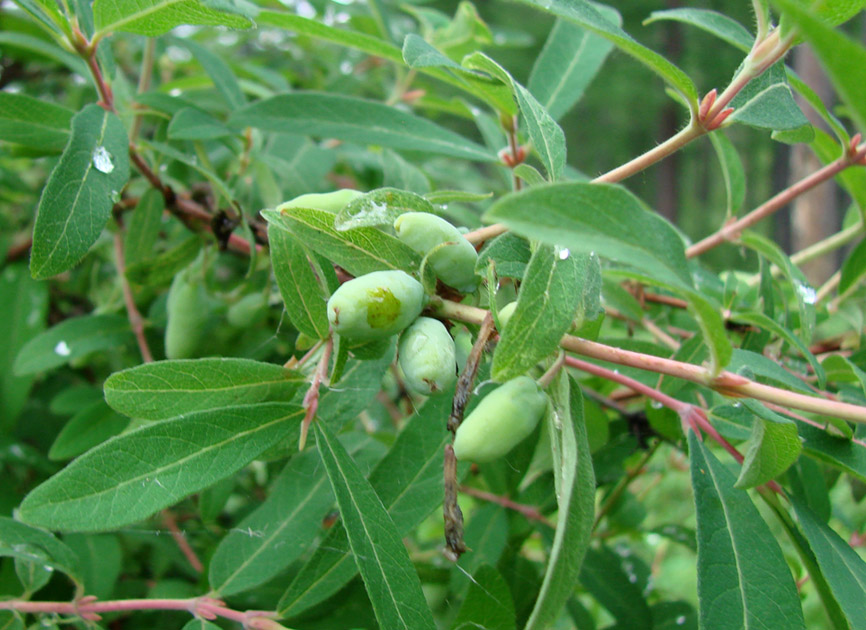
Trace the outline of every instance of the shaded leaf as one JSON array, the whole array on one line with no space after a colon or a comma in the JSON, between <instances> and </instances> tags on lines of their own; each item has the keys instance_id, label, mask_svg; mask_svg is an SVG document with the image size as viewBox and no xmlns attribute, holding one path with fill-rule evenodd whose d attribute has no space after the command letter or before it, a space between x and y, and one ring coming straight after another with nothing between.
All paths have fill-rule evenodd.
<instances>
[{"instance_id":1,"label":"shaded leaf","mask_svg":"<svg viewBox=\"0 0 866 630\"><path fill-rule=\"evenodd\" d=\"M5 92L0 92L0 140L15 143L49 152L63 150L70 137L70 127L74 112L63 107L23 94Z\"/></svg>"},{"instance_id":2,"label":"shaded leaf","mask_svg":"<svg viewBox=\"0 0 866 630\"><path fill-rule=\"evenodd\" d=\"M66 574L75 581L80 582L80 575L78 570L79 562L72 550L52 534L48 532L4 516L0 516L0 556L19 558L26 560L40 561Z\"/></svg>"},{"instance_id":3,"label":"shaded leaf","mask_svg":"<svg viewBox=\"0 0 866 630\"><path fill-rule=\"evenodd\" d=\"M508 586L497 570L489 564L484 564L479 567L472 576L471 584L458 613L451 626L451 630L512 630L516 628L514 606Z\"/></svg>"},{"instance_id":4,"label":"shaded leaf","mask_svg":"<svg viewBox=\"0 0 866 630\"><path fill-rule=\"evenodd\" d=\"M749 52L755 37L737 21L721 13L712 10L693 8L675 8L666 10L653 11L643 23L645 25L664 20L672 20L692 25L712 34L744 52Z\"/></svg>"},{"instance_id":5,"label":"shaded leaf","mask_svg":"<svg viewBox=\"0 0 866 630\"><path fill-rule=\"evenodd\" d=\"M747 448L741 471L734 487L742 489L752 488L767 482L779 476L797 460L802 449L802 445L794 422L768 409L758 402L746 399L742 404L755 415Z\"/></svg>"},{"instance_id":6,"label":"shaded leaf","mask_svg":"<svg viewBox=\"0 0 866 630\"><path fill-rule=\"evenodd\" d=\"M120 433L129 423L129 419L118 414L107 406L104 401L99 401L75 414L62 428L54 441L48 454L49 459L56 460L70 459L105 441L109 438Z\"/></svg>"}]
</instances>

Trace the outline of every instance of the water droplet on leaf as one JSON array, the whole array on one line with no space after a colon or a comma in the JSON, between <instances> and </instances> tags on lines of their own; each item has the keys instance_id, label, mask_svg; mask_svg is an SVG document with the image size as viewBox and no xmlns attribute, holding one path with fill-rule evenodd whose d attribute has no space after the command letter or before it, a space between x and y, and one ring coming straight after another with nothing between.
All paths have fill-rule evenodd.
<instances>
[{"instance_id":1,"label":"water droplet on leaf","mask_svg":"<svg viewBox=\"0 0 866 630\"><path fill-rule=\"evenodd\" d=\"M115 167L111 155L104 146L97 146L93 153L93 163L95 168L102 173L111 173Z\"/></svg>"},{"instance_id":2,"label":"water droplet on leaf","mask_svg":"<svg viewBox=\"0 0 866 630\"><path fill-rule=\"evenodd\" d=\"M54 351L57 355L64 356L69 356L71 353L71 349L65 341L60 341L55 345Z\"/></svg>"}]
</instances>

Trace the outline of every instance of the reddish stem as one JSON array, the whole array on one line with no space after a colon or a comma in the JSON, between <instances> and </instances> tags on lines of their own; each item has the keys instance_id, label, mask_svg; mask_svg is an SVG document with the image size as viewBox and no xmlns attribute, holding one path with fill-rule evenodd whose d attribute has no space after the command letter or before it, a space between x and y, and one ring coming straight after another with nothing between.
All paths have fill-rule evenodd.
<instances>
[{"instance_id":1,"label":"reddish stem","mask_svg":"<svg viewBox=\"0 0 866 630\"><path fill-rule=\"evenodd\" d=\"M328 367L331 353L333 346L333 338L329 338L325 345L312 381L310 387L306 393L303 402L303 406L306 410L305 416L302 422L299 443L299 451L304 449L310 425L314 418L318 407L319 397L319 389L321 383L327 375Z\"/></svg>"},{"instance_id":2,"label":"reddish stem","mask_svg":"<svg viewBox=\"0 0 866 630\"><path fill-rule=\"evenodd\" d=\"M189 544L186 538L185 533L180 530L173 514L168 510L164 510L162 513L163 522L171 534L179 548L194 570L198 573L202 573L204 569L203 564Z\"/></svg>"},{"instance_id":3,"label":"reddish stem","mask_svg":"<svg viewBox=\"0 0 866 630\"><path fill-rule=\"evenodd\" d=\"M137 308L131 288L126 275L125 259L123 245L123 234L118 231L114 237L114 244L117 270L119 275L129 322L136 339L143 361L148 363L153 361L153 357L145 336L143 319L140 312Z\"/></svg>"},{"instance_id":4,"label":"reddish stem","mask_svg":"<svg viewBox=\"0 0 866 630\"><path fill-rule=\"evenodd\" d=\"M467 486L460 486L460 492L501 506L518 512L527 518L541 523L555 530L556 525L546 517L535 507L522 504L513 501L507 497L498 495L475 488Z\"/></svg>"}]
</instances>

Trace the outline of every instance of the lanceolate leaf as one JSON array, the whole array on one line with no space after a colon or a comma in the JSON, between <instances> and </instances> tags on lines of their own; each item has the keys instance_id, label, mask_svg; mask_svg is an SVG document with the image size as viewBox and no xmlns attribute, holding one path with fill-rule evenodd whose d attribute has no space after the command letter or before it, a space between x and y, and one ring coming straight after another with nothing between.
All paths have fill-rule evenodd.
<instances>
[{"instance_id":1,"label":"lanceolate leaf","mask_svg":"<svg viewBox=\"0 0 866 630\"><path fill-rule=\"evenodd\" d=\"M327 294L322 282L316 277L305 249L295 235L271 223L268 227L269 246L274 273L289 319L298 331L312 338L325 339L329 333L329 324L327 314Z\"/></svg>"},{"instance_id":2,"label":"lanceolate leaf","mask_svg":"<svg viewBox=\"0 0 866 630\"><path fill-rule=\"evenodd\" d=\"M710 33L745 52L749 51L754 41L754 36L744 27L740 23L725 15L711 10L691 8L677 8L667 10L653 11L648 19L644 20L645 25L658 21L667 20L673 20L693 25Z\"/></svg>"},{"instance_id":3,"label":"lanceolate leaf","mask_svg":"<svg viewBox=\"0 0 866 630\"><path fill-rule=\"evenodd\" d=\"M117 116L94 104L86 107L73 118L71 136L60 160L49 177L40 200L35 223L31 259L31 273L35 279L44 279L71 268L80 261L99 236L109 219L114 196L118 194L126 183L129 175L128 141L125 129Z\"/></svg>"},{"instance_id":4,"label":"lanceolate leaf","mask_svg":"<svg viewBox=\"0 0 866 630\"><path fill-rule=\"evenodd\" d=\"M692 289L692 281L685 258L683 241L673 227L658 215L646 209L640 201L624 188L616 185L571 182L536 187L503 197L489 209L484 218L490 221L498 221L506 224L519 234L551 244L568 248L572 254L596 252L599 256L639 268L644 274L660 282L682 288Z\"/></svg>"},{"instance_id":5,"label":"lanceolate leaf","mask_svg":"<svg viewBox=\"0 0 866 630\"><path fill-rule=\"evenodd\" d=\"M306 246L327 259L336 263L355 276L381 270L398 269L410 272L418 271L421 259L417 253L395 237L374 228L359 228L343 232L337 231L334 226L335 215L326 211L295 207L281 210L265 210L261 213L269 223L281 229L288 230Z\"/></svg>"},{"instance_id":6,"label":"lanceolate leaf","mask_svg":"<svg viewBox=\"0 0 866 630\"><path fill-rule=\"evenodd\" d=\"M334 94L310 92L297 92L277 96L245 106L232 115L230 122L235 125L250 126L269 131L304 134L319 137L335 138L350 142L369 144L482 161L492 161L497 158L493 152L425 119L378 102Z\"/></svg>"},{"instance_id":7,"label":"lanceolate leaf","mask_svg":"<svg viewBox=\"0 0 866 630\"><path fill-rule=\"evenodd\" d=\"M214 410L224 407L250 404L268 401L289 401L299 387L307 381L303 374L278 365L239 358L206 358L202 359L160 361L141 365L112 374L104 384L106 402L116 410L130 417L153 420L170 418L197 411Z\"/></svg>"},{"instance_id":8,"label":"lanceolate leaf","mask_svg":"<svg viewBox=\"0 0 866 630\"><path fill-rule=\"evenodd\" d=\"M866 563L858 553L843 539L799 500L795 499L793 503L799 521L804 534L809 543L826 580L830 584L834 596L851 625L852 630L866 630L866 599L863 595L866 590Z\"/></svg>"},{"instance_id":9,"label":"lanceolate leaf","mask_svg":"<svg viewBox=\"0 0 866 630\"><path fill-rule=\"evenodd\" d=\"M779 62L748 83L730 103L735 109L729 120L743 123L751 126L776 130L791 130L810 125L808 120L794 101L790 86L788 85L783 63Z\"/></svg>"},{"instance_id":10,"label":"lanceolate leaf","mask_svg":"<svg viewBox=\"0 0 866 630\"><path fill-rule=\"evenodd\" d=\"M69 140L71 123L74 113L66 108L22 94L2 92L0 96L0 139L49 152L63 150Z\"/></svg>"},{"instance_id":11,"label":"lanceolate leaf","mask_svg":"<svg viewBox=\"0 0 866 630\"><path fill-rule=\"evenodd\" d=\"M479 567L472 576L467 594L450 630L511 630L516 628L514 605L507 584L497 570L489 564L484 564Z\"/></svg>"},{"instance_id":12,"label":"lanceolate leaf","mask_svg":"<svg viewBox=\"0 0 866 630\"><path fill-rule=\"evenodd\" d=\"M370 482L393 520L399 534L404 535L421 522L436 506L441 505L443 495L442 482L443 448L449 436L443 422L450 410L450 397L445 393L430 400L410 419L387 454L369 476ZM283 616L292 617L331 596L351 580L357 573L344 528L336 524L294 579L280 601L278 611Z\"/></svg>"},{"instance_id":13,"label":"lanceolate leaf","mask_svg":"<svg viewBox=\"0 0 866 630\"><path fill-rule=\"evenodd\" d=\"M4 516L0 520L0 556L20 558L25 560L34 559L66 573L75 581L80 581L79 562L72 550L50 533Z\"/></svg>"},{"instance_id":14,"label":"lanceolate leaf","mask_svg":"<svg viewBox=\"0 0 866 630\"><path fill-rule=\"evenodd\" d=\"M503 382L525 373L539 361L557 349L560 340L570 327L576 317L583 318L583 312L578 312L585 301L591 301L590 293L594 291L596 304L600 290L600 271L597 258L587 254L571 254L566 250L558 250L550 245L540 245L534 253L523 278L516 308L497 345L491 374L495 380ZM593 269L599 282L592 283Z\"/></svg>"},{"instance_id":15,"label":"lanceolate leaf","mask_svg":"<svg viewBox=\"0 0 866 630\"><path fill-rule=\"evenodd\" d=\"M773 535L745 492L734 488L734 477L690 430L689 438L692 484L695 496L698 531L698 591L701 627L723 630L736 628L803 629L805 625L798 595L790 570Z\"/></svg>"},{"instance_id":16,"label":"lanceolate leaf","mask_svg":"<svg viewBox=\"0 0 866 630\"><path fill-rule=\"evenodd\" d=\"M527 87L554 119L559 119L579 101L588 85L596 75L613 47L609 41L570 22L559 18L548 36L540 55L536 58ZM596 5L596 9L611 22L621 26L621 18L615 9L602 5Z\"/></svg>"},{"instance_id":17,"label":"lanceolate leaf","mask_svg":"<svg viewBox=\"0 0 866 630\"><path fill-rule=\"evenodd\" d=\"M143 519L189 495L233 474L267 449L287 439L295 432L304 409L288 403L265 403L195 413L150 425L114 438L76 459L66 468L33 490L20 505L18 516L22 521L47 528L68 531L98 531L118 528Z\"/></svg>"},{"instance_id":18,"label":"lanceolate leaf","mask_svg":"<svg viewBox=\"0 0 866 630\"><path fill-rule=\"evenodd\" d=\"M127 318L117 315L91 315L66 320L33 338L21 348L15 361L13 372L17 375L31 374L51 369L92 352L114 348L132 340L132 336Z\"/></svg>"},{"instance_id":19,"label":"lanceolate leaf","mask_svg":"<svg viewBox=\"0 0 866 630\"><path fill-rule=\"evenodd\" d=\"M645 47L636 41L616 24L607 20L588 0L520 0L523 2L568 20L608 40L623 51L651 69L682 95L691 108L697 108L697 90L693 82L684 72L657 53Z\"/></svg>"},{"instance_id":20,"label":"lanceolate leaf","mask_svg":"<svg viewBox=\"0 0 866 630\"><path fill-rule=\"evenodd\" d=\"M788 469L797 459L802 449L802 445L794 422L771 411L756 401L747 400L742 403L755 415L745 457L740 474L734 487L744 489L754 487L770 481Z\"/></svg>"},{"instance_id":21,"label":"lanceolate leaf","mask_svg":"<svg viewBox=\"0 0 866 630\"><path fill-rule=\"evenodd\" d=\"M93 4L94 23L100 34L122 31L151 36L156 36L166 33L176 26L186 24L227 26L233 28L247 28L252 25L249 20L241 16L212 9L199 0L95 0Z\"/></svg>"},{"instance_id":22,"label":"lanceolate leaf","mask_svg":"<svg viewBox=\"0 0 866 630\"><path fill-rule=\"evenodd\" d=\"M420 582L399 533L375 491L342 446L324 424L315 424L316 438L337 501L352 550L380 626L384 628L414 630L434 629L435 625L421 589Z\"/></svg>"},{"instance_id":23,"label":"lanceolate leaf","mask_svg":"<svg viewBox=\"0 0 866 630\"><path fill-rule=\"evenodd\" d=\"M584 554L589 544L593 521L595 497L595 479L584 420L582 395L576 383L564 374L554 384L547 416L547 426L550 435L558 504L558 523L541 590L526 626L527 630L551 628L565 603L572 594L579 575Z\"/></svg>"},{"instance_id":24,"label":"lanceolate leaf","mask_svg":"<svg viewBox=\"0 0 866 630\"><path fill-rule=\"evenodd\" d=\"M839 292L842 294L852 287L866 275L866 240L860 242L848 256L841 269L841 276L839 284Z\"/></svg>"}]
</instances>

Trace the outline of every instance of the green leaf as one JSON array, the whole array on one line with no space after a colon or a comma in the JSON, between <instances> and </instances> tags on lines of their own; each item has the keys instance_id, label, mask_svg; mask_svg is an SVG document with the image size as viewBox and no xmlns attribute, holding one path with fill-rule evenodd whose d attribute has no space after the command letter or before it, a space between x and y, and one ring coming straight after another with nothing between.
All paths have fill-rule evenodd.
<instances>
[{"instance_id":1,"label":"green leaf","mask_svg":"<svg viewBox=\"0 0 866 630\"><path fill-rule=\"evenodd\" d=\"M623 570L619 557L605 545L597 550L589 547L586 551L584 561L580 574L580 582L585 589L608 610L618 622L618 626L632 630L652 630L652 619L649 607L637 583L637 576L632 573L628 575Z\"/></svg>"},{"instance_id":2,"label":"green leaf","mask_svg":"<svg viewBox=\"0 0 866 630\"><path fill-rule=\"evenodd\" d=\"M803 446L805 452L813 457L845 471L866 483L866 447L857 442L832 435L823 429L800 423L798 426L800 434L804 441Z\"/></svg>"},{"instance_id":3,"label":"green leaf","mask_svg":"<svg viewBox=\"0 0 866 630\"><path fill-rule=\"evenodd\" d=\"M445 394L427 401L418 413L412 416L399 434L395 443L369 476L370 482L394 522L399 535L406 535L443 501L442 477L443 447L450 438L443 421L450 411L451 398ZM279 602L277 609L281 616L292 617L333 595L352 579L357 572L344 528L338 524L334 526L296 576Z\"/></svg>"},{"instance_id":4,"label":"green leaf","mask_svg":"<svg viewBox=\"0 0 866 630\"><path fill-rule=\"evenodd\" d=\"M463 59L464 66L484 71L510 86L516 98L531 141L547 171L549 180L554 181L559 178L565 166L566 156L566 146L564 133L554 119L535 98L532 93L515 80L502 66L483 53L475 52Z\"/></svg>"},{"instance_id":5,"label":"green leaf","mask_svg":"<svg viewBox=\"0 0 866 630\"><path fill-rule=\"evenodd\" d=\"M544 629L553 626L567 600L572 594L579 577L584 555L590 542L594 517L595 490L596 486L585 423L582 394L576 382L563 373L554 383L551 389L551 401L546 419L551 445L559 520L541 589L525 630Z\"/></svg>"},{"instance_id":6,"label":"green leaf","mask_svg":"<svg viewBox=\"0 0 866 630\"><path fill-rule=\"evenodd\" d=\"M824 359L822 363L822 367L827 374L827 379L831 382L835 383L842 382L851 382L859 385L864 395L866 395L866 372L853 363L849 358L839 354L832 354Z\"/></svg>"},{"instance_id":7,"label":"green leaf","mask_svg":"<svg viewBox=\"0 0 866 630\"><path fill-rule=\"evenodd\" d=\"M566 19L608 40L624 52L646 66L664 80L668 85L681 94L692 111L697 111L697 89L689 77L681 70L662 56L639 43L618 26L608 20L588 0L520 0L524 3Z\"/></svg>"},{"instance_id":8,"label":"green leaf","mask_svg":"<svg viewBox=\"0 0 866 630\"><path fill-rule=\"evenodd\" d=\"M496 565L505 550L508 539L508 517L503 507L489 503L475 510L468 518L465 530L465 543L471 553L464 554L453 568L451 573L450 590L459 595L463 595L468 589L471 582L470 577L478 568L484 564Z\"/></svg>"},{"instance_id":9,"label":"green leaf","mask_svg":"<svg viewBox=\"0 0 866 630\"><path fill-rule=\"evenodd\" d=\"M66 108L23 94L5 92L0 92L0 140L15 143L49 152L62 151L70 137L70 127L74 112Z\"/></svg>"},{"instance_id":10,"label":"green leaf","mask_svg":"<svg viewBox=\"0 0 866 630\"><path fill-rule=\"evenodd\" d=\"M186 107L177 112L172 118L167 130L168 137L173 140L210 140L238 134L220 120L197 108L191 107Z\"/></svg>"},{"instance_id":11,"label":"green leaf","mask_svg":"<svg viewBox=\"0 0 866 630\"><path fill-rule=\"evenodd\" d=\"M815 357L805 344L791 332L764 314L759 312L732 313L729 319L736 322L748 324L752 324L777 335L796 348L809 363L818 379L818 387L823 388L826 382L826 375L823 369Z\"/></svg>"},{"instance_id":12,"label":"green leaf","mask_svg":"<svg viewBox=\"0 0 866 630\"><path fill-rule=\"evenodd\" d=\"M116 586L122 570L123 552L117 536L109 534L68 534L64 536L64 541L78 557L83 582L84 592L94 595L102 599L110 598Z\"/></svg>"},{"instance_id":13,"label":"green leaf","mask_svg":"<svg viewBox=\"0 0 866 630\"><path fill-rule=\"evenodd\" d=\"M93 0L93 14L97 32L94 37L103 36L111 32L128 32L150 36L159 36L182 24L222 26L241 29L251 27L250 20L238 15L212 9L198 0Z\"/></svg>"},{"instance_id":14,"label":"green leaf","mask_svg":"<svg viewBox=\"0 0 866 630\"><path fill-rule=\"evenodd\" d=\"M209 167L201 165L196 156L191 154L187 154L165 143L153 141L146 141L140 138L138 141L139 146L145 147L162 154L169 158L187 166L204 176L212 184L214 191L218 193L228 203L232 204L236 203L233 195L225 181Z\"/></svg>"},{"instance_id":15,"label":"green leaf","mask_svg":"<svg viewBox=\"0 0 866 630\"><path fill-rule=\"evenodd\" d=\"M493 161L497 159L494 152L434 123L382 103L343 95L312 92L296 92L277 96L250 104L235 111L230 119L230 124L253 127L268 131L299 133L316 137L336 138L344 141L451 156L470 160Z\"/></svg>"},{"instance_id":16,"label":"green leaf","mask_svg":"<svg viewBox=\"0 0 866 630\"><path fill-rule=\"evenodd\" d=\"M740 489L746 489L756 487L777 477L789 468L798 458L803 447L799 437L796 423L766 408L758 402L748 399L742 402L755 416L741 471L734 487Z\"/></svg>"},{"instance_id":17,"label":"green leaf","mask_svg":"<svg viewBox=\"0 0 866 630\"><path fill-rule=\"evenodd\" d=\"M211 78L217 90L222 96L231 111L246 105L246 100L237 79L229 66L223 58L204 46L188 38L170 38L170 43L187 48L194 58L203 68Z\"/></svg>"},{"instance_id":18,"label":"green leaf","mask_svg":"<svg viewBox=\"0 0 866 630\"><path fill-rule=\"evenodd\" d=\"M165 200L161 191L151 188L142 194L130 218L126 219L126 231L124 239L124 253L128 277L130 267L140 261L151 257L162 227L162 218L165 207Z\"/></svg>"},{"instance_id":19,"label":"green leaf","mask_svg":"<svg viewBox=\"0 0 866 630\"><path fill-rule=\"evenodd\" d=\"M48 455L49 459L56 460L70 459L94 447L124 430L129 423L129 419L118 414L110 408L102 401L98 401L77 413L66 423L57 436L50 449Z\"/></svg>"},{"instance_id":20,"label":"green leaf","mask_svg":"<svg viewBox=\"0 0 866 630\"><path fill-rule=\"evenodd\" d=\"M862 240L848 256L842 266L838 292L843 295L852 287L861 280L866 273L866 240Z\"/></svg>"},{"instance_id":21,"label":"green leaf","mask_svg":"<svg viewBox=\"0 0 866 630\"><path fill-rule=\"evenodd\" d=\"M259 157L273 171L287 198L292 198L316 189L319 182L324 181L324 176L333 168L336 158L335 151L322 148L305 137L297 135L270 133L270 145L267 153L262 153ZM283 201L282 197L274 205Z\"/></svg>"},{"instance_id":22,"label":"green leaf","mask_svg":"<svg viewBox=\"0 0 866 630\"><path fill-rule=\"evenodd\" d=\"M218 545L209 564L209 583L211 588L222 597L247 590L265 582L281 572L306 550L320 532L321 521L333 504L334 499L318 451L313 448L294 457L270 487L267 500L229 532Z\"/></svg>"},{"instance_id":23,"label":"green leaf","mask_svg":"<svg viewBox=\"0 0 866 630\"><path fill-rule=\"evenodd\" d=\"M159 361L141 365L112 374L104 383L105 400L114 409L131 417L152 420L159 420L196 412L263 402L278 402L290 400L301 385L307 383L304 375L278 365L239 358L205 358L201 359Z\"/></svg>"},{"instance_id":24,"label":"green leaf","mask_svg":"<svg viewBox=\"0 0 866 630\"><path fill-rule=\"evenodd\" d=\"M850 195L860 211L861 217L866 217L866 169L854 168L847 168L838 173L835 177L836 182ZM810 146L822 162L826 164L831 162L842 156L844 150L839 141L835 140L828 134L820 129L816 129L815 137Z\"/></svg>"},{"instance_id":25,"label":"green leaf","mask_svg":"<svg viewBox=\"0 0 866 630\"><path fill-rule=\"evenodd\" d=\"M23 522L66 531L103 531L121 527L148 517L160 510L235 473L270 447L285 441L293 434L304 412L299 406L283 403L265 403L192 413L181 417L152 424L111 439L73 461L70 465L31 491L20 505L18 516Z\"/></svg>"},{"instance_id":26,"label":"green leaf","mask_svg":"<svg viewBox=\"0 0 866 630\"><path fill-rule=\"evenodd\" d=\"M761 382L767 382L792 390L810 394L815 394L805 383L786 370L776 362L760 354L738 348L733 350L731 361L727 369L752 379L758 378Z\"/></svg>"},{"instance_id":27,"label":"green leaf","mask_svg":"<svg viewBox=\"0 0 866 630\"><path fill-rule=\"evenodd\" d=\"M527 240L512 233L508 232L490 241L480 253L476 266L476 273L483 275L491 261L494 263L496 274L500 277L522 278L531 257L530 247Z\"/></svg>"},{"instance_id":28,"label":"green leaf","mask_svg":"<svg viewBox=\"0 0 866 630\"><path fill-rule=\"evenodd\" d=\"M170 249L155 256L152 249L145 253L149 256L129 265L126 270L126 275L130 282L147 286L158 286L168 284L179 273L190 265L197 257L203 245L201 237L196 235L191 235Z\"/></svg>"},{"instance_id":29,"label":"green leaf","mask_svg":"<svg viewBox=\"0 0 866 630\"><path fill-rule=\"evenodd\" d=\"M688 433L692 483L697 511L699 596L701 627L719 629L748 628L805 629L802 610L793 577L774 536L745 492L735 489L733 476L704 445L693 432Z\"/></svg>"},{"instance_id":30,"label":"green leaf","mask_svg":"<svg viewBox=\"0 0 866 630\"><path fill-rule=\"evenodd\" d=\"M746 185L744 167L737 151L733 144L723 132L708 134L719 161L726 190L727 205L726 216L730 217L739 211L745 199Z\"/></svg>"},{"instance_id":31,"label":"green leaf","mask_svg":"<svg viewBox=\"0 0 866 630\"><path fill-rule=\"evenodd\" d=\"M335 215L326 211L295 207L281 210L264 210L260 213L271 225L290 232L307 247L344 268L353 275L358 276L374 271L396 269L416 273L420 265L420 256L397 238L373 228L360 228L344 232L337 231L334 226Z\"/></svg>"},{"instance_id":32,"label":"green leaf","mask_svg":"<svg viewBox=\"0 0 866 630\"><path fill-rule=\"evenodd\" d=\"M321 281L316 277L306 250L299 240L291 233L271 223L268 227L269 245L273 270L289 319L298 331L314 339L326 339L329 334L329 324L327 314L327 301L328 297Z\"/></svg>"},{"instance_id":33,"label":"green leaf","mask_svg":"<svg viewBox=\"0 0 866 630\"><path fill-rule=\"evenodd\" d=\"M642 24L646 25L664 20L671 20L693 25L712 34L744 52L749 52L755 39L753 35L737 21L723 14L712 10L692 8L677 8L667 10L653 11Z\"/></svg>"},{"instance_id":34,"label":"green leaf","mask_svg":"<svg viewBox=\"0 0 866 630\"><path fill-rule=\"evenodd\" d=\"M866 129L866 48L839 31L835 30L812 15L798 3L791 0L775 0L775 4L782 9L784 18L791 21L809 44L827 73L841 100L845 104L859 129Z\"/></svg>"},{"instance_id":35,"label":"green leaf","mask_svg":"<svg viewBox=\"0 0 866 630\"><path fill-rule=\"evenodd\" d=\"M521 235L568 248L572 254L594 252L599 256L636 267L654 280L677 287L692 289L692 281L685 258L683 242L676 230L660 216L646 209L642 202L623 187L615 185L569 182L536 187L506 196L494 203L484 216L485 220L502 222Z\"/></svg>"},{"instance_id":36,"label":"green leaf","mask_svg":"<svg viewBox=\"0 0 866 630\"><path fill-rule=\"evenodd\" d=\"M504 330L495 351L492 370L494 380L504 382L525 373L541 360L558 349L561 338L569 329L575 319L582 321L586 311L586 305L594 301L597 305L600 292L600 271L598 258L585 254L572 255L566 250L559 250L549 245L540 245L534 252L522 281L516 308Z\"/></svg>"},{"instance_id":37,"label":"green leaf","mask_svg":"<svg viewBox=\"0 0 866 630\"><path fill-rule=\"evenodd\" d=\"M72 550L50 533L4 516L0 516L0 556L11 557L39 561L67 574L73 581L80 582L79 562Z\"/></svg>"},{"instance_id":38,"label":"green leaf","mask_svg":"<svg viewBox=\"0 0 866 630\"><path fill-rule=\"evenodd\" d=\"M66 320L33 338L22 347L17 356L14 366L14 373L20 376L49 370L96 351L111 349L123 345L131 340L132 336L127 319L117 315L90 315Z\"/></svg>"},{"instance_id":39,"label":"green leaf","mask_svg":"<svg viewBox=\"0 0 866 630\"><path fill-rule=\"evenodd\" d=\"M334 491L350 545L380 626L391 629L405 628L411 630L434 629L435 625L421 589L421 584L394 523L373 488L341 445L325 425L317 423L315 427L317 444Z\"/></svg>"},{"instance_id":40,"label":"green leaf","mask_svg":"<svg viewBox=\"0 0 866 630\"><path fill-rule=\"evenodd\" d=\"M411 192L389 188L381 188L369 192L352 200L341 210L337 214L334 224L337 231L344 231L362 227L385 226L391 227L399 215L408 212L420 212L435 213L432 203L422 196Z\"/></svg>"},{"instance_id":41,"label":"green leaf","mask_svg":"<svg viewBox=\"0 0 866 630\"><path fill-rule=\"evenodd\" d=\"M31 254L31 273L35 279L44 279L71 268L81 260L99 236L110 217L113 200L126 183L129 176L128 142L126 132L118 117L93 103L87 106L72 119L72 130L69 142L43 189L36 216Z\"/></svg>"},{"instance_id":42,"label":"green leaf","mask_svg":"<svg viewBox=\"0 0 866 630\"><path fill-rule=\"evenodd\" d=\"M540 54L536 59L531 72L527 87L554 119L559 119L581 99L585 90L596 75L613 47L609 41L564 19L557 19L549 34ZM613 24L621 26L621 17L614 8L603 5L594 5L600 14Z\"/></svg>"},{"instance_id":43,"label":"green leaf","mask_svg":"<svg viewBox=\"0 0 866 630\"><path fill-rule=\"evenodd\" d=\"M451 630L514 630L516 626L514 606L508 586L497 570L489 564L482 564L472 576L471 584L458 613L451 626Z\"/></svg>"},{"instance_id":44,"label":"green leaf","mask_svg":"<svg viewBox=\"0 0 866 630\"><path fill-rule=\"evenodd\" d=\"M703 339L710 352L711 360L710 368L713 374L717 374L730 363L733 350L729 339L726 333L725 323L717 307L704 298L703 294L696 291L688 291L689 311L696 319L701 331Z\"/></svg>"},{"instance_id":45,"label":"green leaf","mask_svg":"<svg viewBox=\"0 0 866 630\"><path fill-rule=\"evenodd\" d=\"M0 317L4 323L0 333L0 411L0 431L11 428L27 402L34 378L30 375L17 375L13 370L13 364L22 347L42 332L45 328L48 309L48 284L35 281L30 277L25 263L10 263L0 273Z\"/></svg>"},{"instance_id":46,"label":"green leaf","mask_svg":"<svg viewBox=\"0 0 866 630\"><path fill-rule=\"evenodd\" d=\"M803 532L816 557L819 566L831 588L833 595L841 607L853 630L866 630L866 599L862 596L866 589L866 563L854 549L832 529L800 501L794 498L793 505Z\"/></svg>"},{"instance_id":47,"label":"green leaf","mask_svg":"<svg viewBox=\"0 0 866 630\"><path fill-rule=\"evenodd\" d=\"M500 81L465 68L450 58L419 36L411 33L405 37L402 52L403 59L408 66L441 79L451 78L451 82L489 104L497 112L511 116L517 113L512 90Z\"/></svg>"},{"instance_id":48,"label":"green leaf","mask_svg":"<svg viewBox=\"0 0 866 630\"><path fill-rule=\"evenodd\" d=\"M790 87L788 84L783 62L778 62L746 85L729 104L736 109L729 120L760 128L788 131L811 125L794 100Z\"/></svg>"}]
</instances>

